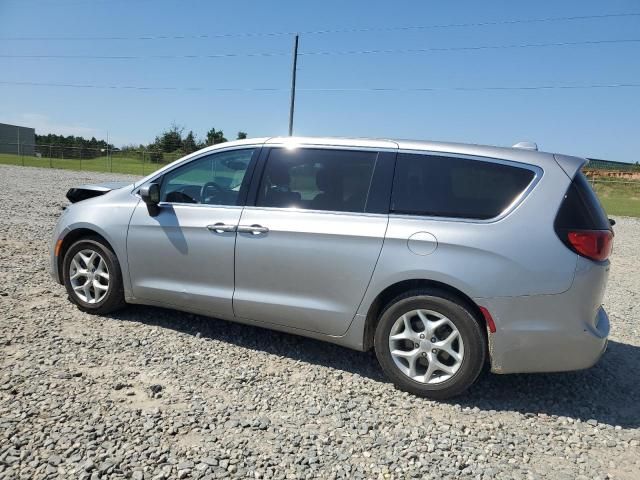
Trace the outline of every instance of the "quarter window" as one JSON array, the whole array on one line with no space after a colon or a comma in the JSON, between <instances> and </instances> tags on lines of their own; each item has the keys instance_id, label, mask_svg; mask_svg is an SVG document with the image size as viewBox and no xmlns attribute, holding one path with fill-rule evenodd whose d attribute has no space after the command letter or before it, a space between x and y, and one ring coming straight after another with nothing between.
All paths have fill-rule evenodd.
<instances>
[{"instance_id":1,"label":"quarter window","mask_svg":"<svg viewBox=\"0 0 640 480\"><path fill-rule=\"evenodd\" d=\"M239 205L240 199L240 193L245 183L245 176L250 164L255 148L215 153L192 161L165 174L161 185L161 202L221 205Z\"/></svg>"},{"instance_id":2,"label":"quarter window","mask_svg":"<svg viewBox=\"0 0 640 480\"><path fill-rule=\"evenodd\" d=\"M402 153L398 155L392 195L392 212L418 215L478 219L489 219L500 215L527 187L534 178L534 172L528 169L499 163L453 157Z\"/></svg>"},{"instance_id":3,"label":"quarter window","mask_svg":"<svg viewBox=\"0 0 640 480\"><path fill-rule=\"evenodd\" d=\"M271 150L262 178L257 197L257 206L350 212L365 212L368 196L377 159L377 152L352 151L320 149L278 149Z\"/></svg>"},{"instance_id":4,"label":"quarter window","mask_svg":"<svg viewBox=\"0 0 640 480\"><path fill-rule=\"evenodd\" d=\"M574 178L564 198L556 218L556 226L565 229L585 229L606 230L610 228L610 222L595 193L589 184L587 179L582 172L578 172Z\"/></svg>"}]
</instances>

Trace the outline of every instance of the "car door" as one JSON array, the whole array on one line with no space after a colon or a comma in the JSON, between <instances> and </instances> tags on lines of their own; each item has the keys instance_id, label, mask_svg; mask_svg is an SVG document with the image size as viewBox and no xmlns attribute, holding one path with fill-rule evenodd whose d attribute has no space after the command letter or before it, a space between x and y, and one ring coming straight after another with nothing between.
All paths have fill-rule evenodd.
<instances>
[{"instance_id":1,"label":"car door","mask_svg":"<svg viewBox=\"0 0 640 480\"><path fill-rule=\"evenodd\" d=\"M347 331L366 290L382 247L388 220L388 206L395 153L331 148L275 148L266 151L260 180L254 193L253 205L244 208L240 222L236 244L236 285L233 304L236 317L331 335L342 335Z\"/></svg>"},{"instance_id":2,"label":"car door","mask_svg":"<svg viewBox=\"0 0 640 480\"><path fill-rule=\"evenodd\" d=\"M177 306L225 318L233 318L232 299L234 284L234 265L235 231L239 221L253 169L260 149L245 147L204 155L163 174L161 180L161 199L157 215L151 216L144 202L139 202L131 218L127 240L127 253L133 293L135 297L146 302Z\"/></svg>"}]
</instances>

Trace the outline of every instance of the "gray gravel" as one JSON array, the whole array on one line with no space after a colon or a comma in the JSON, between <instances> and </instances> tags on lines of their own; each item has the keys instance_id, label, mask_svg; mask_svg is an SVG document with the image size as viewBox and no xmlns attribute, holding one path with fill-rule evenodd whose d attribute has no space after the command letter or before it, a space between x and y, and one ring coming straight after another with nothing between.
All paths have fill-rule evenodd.
<instances>
[{"instance_id":1,"label":"gray gravel","mask_svg":"<svg viewBox=\"0 0 640 480\"><path fill-rule=\"evenodd\" d=\"M468 394L451 402L433 402L396 391L383 377L373 354L356 352L308 339L157 308L131 307L113 317L92 317L78 311L68 302L63 288L52 281L46 272L48 239L68 188L76 184L124 178L116 175L0 166L0 478L130 478L139 479L192 478L463 478L486 479L551 478L555 479L640 478L640 268L640 220L619 217L606 306L613 320L612 342L603 360L593 369L577 373L501 376L486 374Z\"/></svg>"}]
</instances>

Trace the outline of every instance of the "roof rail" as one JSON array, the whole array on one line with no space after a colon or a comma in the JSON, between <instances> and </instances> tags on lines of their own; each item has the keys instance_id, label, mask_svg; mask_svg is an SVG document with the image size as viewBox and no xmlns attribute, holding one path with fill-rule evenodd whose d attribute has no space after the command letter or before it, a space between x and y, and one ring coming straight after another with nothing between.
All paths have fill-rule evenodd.
<instances>
[{"instance_id":1,"label":"roof rail","mask_svg":"<svg viewBox=\"0 0 640 480\"><path fill-rule=\"evenodd\" d=\"M523 141L517 143L512 146L512 148L516 148L535 151L538 151L538 147L536 143L534 142Z\"/></svg>"}]
</instances>

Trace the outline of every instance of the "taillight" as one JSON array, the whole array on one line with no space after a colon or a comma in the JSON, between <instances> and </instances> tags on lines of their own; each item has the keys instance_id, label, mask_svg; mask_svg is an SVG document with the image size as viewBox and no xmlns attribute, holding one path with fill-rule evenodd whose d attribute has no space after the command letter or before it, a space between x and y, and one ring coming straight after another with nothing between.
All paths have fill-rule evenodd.
<instances>
[{"instance_id":1,"label":"taillight","mask_svg":"<svg viewBox=\"0 0 640 480\"><path fill-rule=\"evenodd\" d=\"M577 230L568 232L567 237L569 243L576 253L593 260L599 261L603 261L607 259L611 253L613 241L613 233L609 230Z\"/></svg>"},{"instance_id":2,"label":"taillight","mask_svg":"<svg viewBox=\"0 0 640 480\"><path fill-rule=\"evenodd\" d=\"M554 222L554 230L562 242L573 251L587 258L597 261L602 261L607 259L611 252L613 239L611 224L595 193L583 173L579 172L573 179L561 203Z\"/></svg>"}]
</instances>

